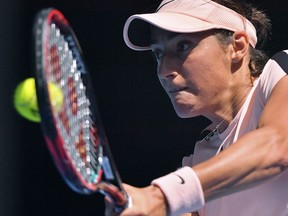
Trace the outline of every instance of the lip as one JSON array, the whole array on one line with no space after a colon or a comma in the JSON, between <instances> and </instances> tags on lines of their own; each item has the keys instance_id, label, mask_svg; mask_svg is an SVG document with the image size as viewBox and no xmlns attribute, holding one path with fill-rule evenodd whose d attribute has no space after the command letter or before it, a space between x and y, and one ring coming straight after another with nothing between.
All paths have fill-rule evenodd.
<instances>
[{"instance_id":1,"label":"lip","mask_svg":"<svg viewBox=\"0 0 288 216\"><path fill-rule=\"evenodd\" d=\"M179 92L184 91L189 88L185 87L180 87L178 88L173 88L168 91L170 94L174 94Z\"/></svg>"}]
</instances>

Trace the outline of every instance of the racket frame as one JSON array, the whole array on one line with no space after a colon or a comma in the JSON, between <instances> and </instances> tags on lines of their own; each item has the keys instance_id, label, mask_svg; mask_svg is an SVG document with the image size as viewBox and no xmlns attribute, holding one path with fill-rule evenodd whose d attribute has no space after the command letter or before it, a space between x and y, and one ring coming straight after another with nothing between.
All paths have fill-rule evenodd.
<instances>
[{"instance_id":1,"label":"racket frame","mask_svg":"<svg viewBox=\"0 0 288 216\"><path fill-rule=\"evenodd\" d=\"M61 12L53 8L48 8L40 11L36 16L34 26L34 59L36 82L36 90L40 116L41 116L41 125L44 137L55 164L66 183L75 191L82 194L90 194L95 192L99 192L109 197L115 203L115 209L117 212L121 211L129 205L127 193L123 190L122 182L116 166L104 131L93 90L90 77L84 60L81 48L75 34L72 29L67 20ZM92 116L96 129L97 136L100 140L100 146L104 154L98 159L101 163L102 168L99 173L98 179L95 184L87 184L81 177L71 162L71 159L65 150L63 142L63 139L57 129L55 117L51 103L49 94L47 78L47 58L46 53L48 52L46 46L48 38L48 33L52 22L60 29L61 34L71 36L75 47L69 47L77 58L76 59L77 65L81 73L81 78L86 82L86 92L89 92L88 98L91 104L90 109L91 107Z\"/></svg>"}]
</instances>

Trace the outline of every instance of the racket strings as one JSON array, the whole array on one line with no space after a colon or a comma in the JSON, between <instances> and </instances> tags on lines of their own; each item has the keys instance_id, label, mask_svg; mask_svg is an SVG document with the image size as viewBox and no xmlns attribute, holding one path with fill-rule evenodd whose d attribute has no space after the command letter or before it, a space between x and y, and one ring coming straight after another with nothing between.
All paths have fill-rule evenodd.
<instances>
[{"instance_id":1,"label":"racket strings","mask_svg":"<svg viewBox=\"0 0 288 216\"><path fill-rule=\"evenodd\" d=\"M69 45L64 36L56 25L52 23L49 28L48 43L47 49L48 53L47 64L47 79L49 82L56 83L61 89L64 95L64 99L62 107L58 112L54 110L55 116L54 116L57 126L57 128L63 139L65 149L69 154L70 159L79 175L81 176L86 183L90 184L97 183L101 176L101 162L97 159L96 155L102 155L102 149L99 143L96 126L95 128L91 117L90 106L90 102L86 95L86 88L81 77L81 71L78 70L76 61L73 56L73 52L69 47Z\"/></svg>"}]
</instances>

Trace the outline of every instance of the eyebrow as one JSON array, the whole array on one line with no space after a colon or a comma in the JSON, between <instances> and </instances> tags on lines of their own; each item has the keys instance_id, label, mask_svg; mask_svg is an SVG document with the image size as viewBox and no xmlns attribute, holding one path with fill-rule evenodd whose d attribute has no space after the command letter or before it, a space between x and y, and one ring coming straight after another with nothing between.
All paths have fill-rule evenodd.
<instances>
[{"instance_id":1,"label":"eyebrow","mask_svg":"<svg viewBox=\"0 0 288 216\"><path fill-rule=\"evenodd\" d=\"M181 34L182 33L172 32L171 32L167 35L166 36L167 40L169 41ZM158 41L159 40L155 40L151 39L150 41L150 45L156 44Z\"/></svg>"}]
</instances>

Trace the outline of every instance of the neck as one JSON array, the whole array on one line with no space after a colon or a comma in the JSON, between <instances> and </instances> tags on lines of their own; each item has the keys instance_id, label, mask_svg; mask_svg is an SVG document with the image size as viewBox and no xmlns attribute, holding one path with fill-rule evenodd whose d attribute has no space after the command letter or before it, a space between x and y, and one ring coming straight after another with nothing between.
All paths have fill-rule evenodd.
<instances>
[{"instance_id":1,"label":"neck","mask_svg":"<svg viewBox=\"0 0 288 216\"><path fill-rule=\"evenodd\" d=\"M219 109L216 109L214 113L211 116L205 116L213 122L209 125L207 129L212 131L216 128L218 128L218 132L222 132L225 130L235 117L241 108L245 101L252 87L252 85L244 85L246 86L239 87L237 91L229 91L232 92L236 92L235 94L231 94L226 100L223 100L223 102L218 104Z\"/></svg>"}]
</instances>

